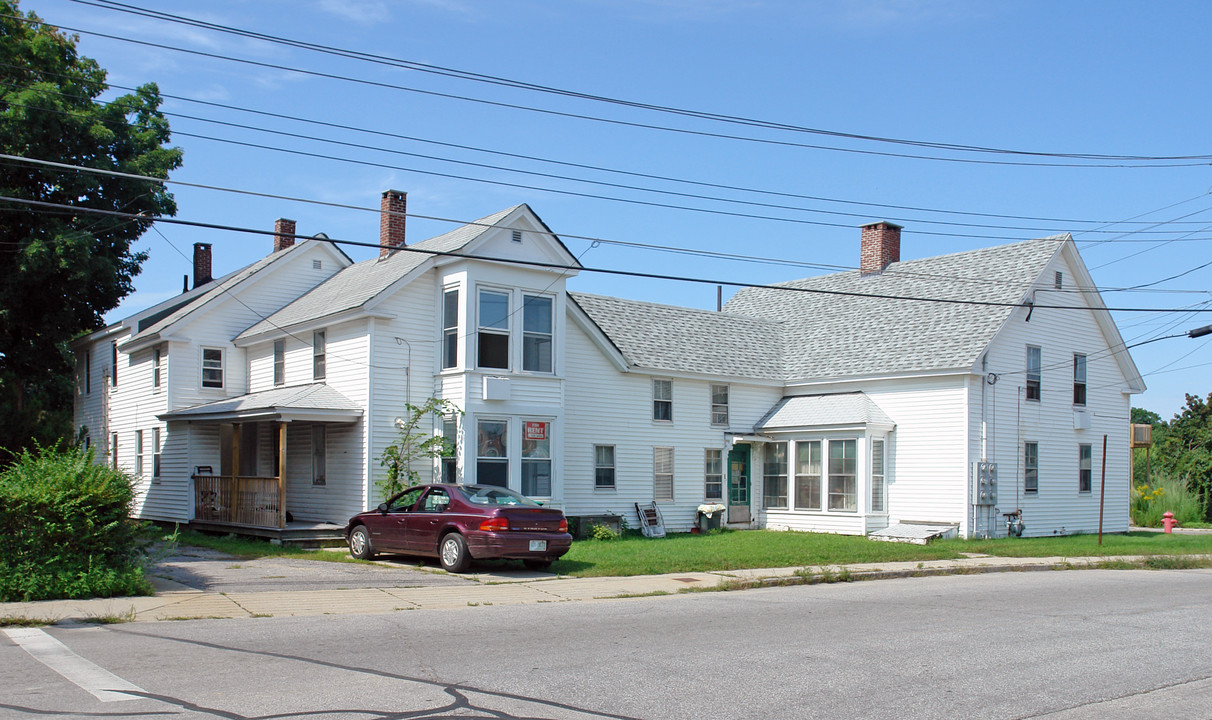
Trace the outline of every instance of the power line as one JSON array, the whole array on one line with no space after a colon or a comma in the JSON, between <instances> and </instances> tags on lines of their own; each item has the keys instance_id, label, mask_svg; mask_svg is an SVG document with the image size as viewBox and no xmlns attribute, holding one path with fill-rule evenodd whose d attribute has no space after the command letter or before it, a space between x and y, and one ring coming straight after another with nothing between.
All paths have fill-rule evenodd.
<instances>
[{"instance_id":1,"label":"power line","mask_svg":"<svg viewBox=\"0 0 1212 720\"><path fill-rule=\"evenodd\" d=\"M98 2L71 0L77 3L240 36L317 52L460 79L618 105L676 115L755 127L865 141L964 152L1041 157L1147 162L1166 160L1195 160L1212 161L1212 154L1162 156L1027 151L974 145L894 138L814 128L778 122L634 101L563 89L478 73L292 39L194 19L109 0Z\"/></svg>"},{"instance_id":2,"label":"power line","mask_svg":"<svg viewBox=\"0 0 1212 720\"><path fill-rule=\"evenodd\" d=\"M203 189L351 210L381 214L382 209L268 193L141 175L22 157L0 153L0 165L14 161L73 172L80 172L147 181L154 183L168 183ZM706 257L724 260L799 267L832 271L846 271L858 269L853 266L814 263L796 260L729 253L691 248L610 239L561 233L561 237L586 241L593 245L601 244ZM942 275L898 268L888 271L888 275L947 279L952 281L990 285L1018 285L1014 282L993 278L960 276L952 274ZM1050 289L1046 291L1084 294L1094 291L1128 290L1128 288L1104 288L1093 287L1074 290L1058 290ZM471 224L458 220L410 213L405 217L453 223ZM1165 292L1207 294L1201 290L1169 290Z\"/></svg>"},{"instance_id":3,"label":"power line","mask_svg":"<svg viewBox=\"0 0 1212 720\"><path fill-rule=\"evenodd\" d=\"M161 97L190 103L336 129L529 161L681 184L788 198L875 208L965 216L1066 224L1098 224L1104 227L1126 224L1145 224L1157 227L1157 222L1126 220L1114 221L998 214L850 200L708 182L560 160L405 135L346 124L325 121L160 92ZM267 132L280 132L242 124L161 110L164 115ZM844 214L854 217L870 217L866 215L849 214L809 208L789 207L807 212L830 214ZM39 88L42 93L75 99L84 97ZM974 227L1034 230L1038 229L996 225ZM139 89L111 83L109 87L132 92ZM939 223L932 220L915 218L904 222ZM42 76L67 77L60 73L42 72ZM1075 235L1084 232L1102 232L1101 227L1086 231L1076 230ZM1172 221L1168 224L1195 224L1195 221ZM0 67L18 68L12 64L0 62ZM65 112L48 108L32 108L43 111ZM13 84L6 85L15 88L30 87ZM364 145L356 146L368 149L382 149Z\"/></svg>"},{"instance_id":4,"label":"power line","mask_svg":"<svg viewBox=\"0 0 1212 720\"><path fill-rule=\"evenodd\" d=\"M781 284L750 283L729 279L716 279L584 266L574 266L531 260L492 256L469 256L459 253L407 246L395 250L399 252L413 252L434 256L465 258L472 257L479 260L563 271L589 272L610 275L734 287L739 287L833 296L936 303L954 305L1020 308L1028 307L1023 303L923 297L798 287ZM0 195L1 200L42 208L69 209L78 212L149 220L153 219L136 214L93 208L88 208ZM249 234L277 236L275 231L169 218L154 218L155 222ZM381 244L322 237L322 241L339 245L383 249ZM1108 312L1175 312L1175 309L1127 307L1104 307ZM1091 310L1086 306L1033 304L1034 309ZM1196 310L1183 310L1190 312L1212 312L1212 308ZM294 237L314 239L299 235Z\"/></svg>"},{"instance_id":5,"label":"power line","mask_svg":"<svg viewBox=\"0 0 1212 720\"><path fill-rule=\"evenodd\" d=\"M39 21L40 23L57 29L149 47L276 70L388 89L511 109L528 111L552 116L586 120L602 123L704 137L733 140L778 146L835 151L868 155L972 164L1041 167L1107 168L1165 168L1203 166L1208 162L1177 162L1158 164L1029 162L946 157L846 148L712 132L629 121L561 111L458 95L359 78L207 52L79 28ZM4 15L25 22L34 22L20 16Z\"/></svg>"}]
</instances>

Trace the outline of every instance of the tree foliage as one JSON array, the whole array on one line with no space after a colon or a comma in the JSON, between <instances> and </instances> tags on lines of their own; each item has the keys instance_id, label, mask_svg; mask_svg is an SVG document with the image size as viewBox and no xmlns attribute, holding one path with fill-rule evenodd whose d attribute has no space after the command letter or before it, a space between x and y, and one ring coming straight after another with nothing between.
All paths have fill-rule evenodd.
<instances>
[{"instance_id":1,"label":"tree foliage","mask_svg":"<svg viewBox=\"0 0 1212 720\"><path fill-rule=\"evenodd\" d=\"M1153 425L1149 472L1177 479L1182 482L1192 491L1198 493L1205 504L1212 495L1212 392L1205 399L1192 394L1186 394L1184 407L1168 422L1161 421L1157 414L1133 408L1132 418L1133 422L1153 420ZM1143 480L1138 456L1136 474L1138 481Z\"/></svg>"},{"instance_id":2,"label":"tree foliage","mask_svg":"<svg viewBox=\"0 0 1212 720\"><path fill-rule=\"evenodd\" d=\"M43 167L8 159L0 164L0 195L84 208L140 214L147 219L135 220L0 201L0 415L0 447L15 451L35 440L48 443L70 434L73 368L67 343L81 333L102 327L104 314L130 293L146 253L131 251L132 244L157 217L176 214L174 199L161 183ZM94 60L78 55L75 40L40 22L35 14L22 15L16 0L0 1L0 153L159 178L181 165L181 150L167 147L170 126L158 109L161 99L154 83L108 101L98 100L107 89L105 72Z\"/></svg>"},{"instance_id":3,"label":"tree foliage","mask_svg":"<svg viewBox=\"0 0 1212 720\"><path fill-rule=\"evenodd\" d=\"M380 464L387 469L387 477L377 482L384 500L406 487L420 483L420 472L413 467L414 461L427 461L431 463L434 459L451 456L455 449L447 438L422 430L421 423L426 416L438 417L461 412L450 400L429 398L422 406L406 405L406 415L395 420L399 434L395 442L387 447L380 456Z\"/></svg>"}]
</instances>

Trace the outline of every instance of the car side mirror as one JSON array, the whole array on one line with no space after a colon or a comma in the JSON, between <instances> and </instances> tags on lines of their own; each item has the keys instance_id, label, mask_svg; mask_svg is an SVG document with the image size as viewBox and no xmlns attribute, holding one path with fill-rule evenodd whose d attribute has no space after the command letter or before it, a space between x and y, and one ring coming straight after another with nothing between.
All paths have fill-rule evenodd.
<instances>
[{"instance_id":1,"label":"car side mirror","mask_svg":"<svg viewBox=\"0 0 1212 720\"><path fill-rule=\"evenodd\" d=\"M377 510L382 514L387 514L388 510L388 506L387 503L382 503L377 506Z\"/></svg>"}]
</instances>

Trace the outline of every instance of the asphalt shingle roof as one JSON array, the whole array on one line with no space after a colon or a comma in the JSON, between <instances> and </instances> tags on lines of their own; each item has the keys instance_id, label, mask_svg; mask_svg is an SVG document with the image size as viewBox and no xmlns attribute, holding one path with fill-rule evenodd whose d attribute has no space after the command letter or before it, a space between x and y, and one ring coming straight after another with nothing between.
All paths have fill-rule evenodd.
<instances>
[{"instance_id":1,"label":"asphalt shingle roof","mask_svg":"<svg viewBox=\"0 0 1212 720\"><path fill-rule=\"evenodd\" d=\"M569 296L611 340L629 362L638 367L663 370L718 375L777 379L781 377L780 352L781 323L744 316L595 295L569 292Z\"/></svg>"},{"instance_id":2,"label":"asphalt shingle roof","mask_svg":"<svg viewBox=\"0 0 1212 720\"><path fill-rule=\"evenodd\" d=\"M829 425L895 424L864 392L784 397L754 426L756 431L766 431L774 429Z\"/></svg>"},{"instance_id":3,"label":"asphalt shingle roof","mask_svg":"<svg viewBox=\"0 0 1212 720\"><path fill-rule=\"evenodd\" d=\"M777 286L794 289L744 288L718 312L577 293L568 293L634 366L656 370L785 380L838 378L961 368L973 365L1013 310L1011 306L926 302L933 299L1019 304L1068 236L1055 237L895 263L880 273L863 276L858 270L782 283Z\"/></svg>"},{"instance_id":4,"label":"asphalt shingle roof","mask_svg":"<svg viewBox=\"0 0 1212 720\"><path fill-rule=\"evenodd\" d=\"M395 282L432 257L430 253L412 252L402 249L382 258L377 257L348 266L315 288L240 334L236 339L254 336L265 332L359 308L377 296ZM488 216L439 236L408 246L417 249L441 252L457 252L521 206L514 206Z\"/></svg>"},{"instance_id":5,"label":"asphalt shingle roof","mask_svg":"<svg viewBox=\"0 0 1212 720\"><path fill-rule=\"evenodd\" d=\"M249 412L260 410L316 410L346 412L361 414L363 409L339 392L323 383L315 383L306 385L276 388L203 404L167 413L160 417L176 419L188 419L195 416Z\"/></svg>"}]
</instances>

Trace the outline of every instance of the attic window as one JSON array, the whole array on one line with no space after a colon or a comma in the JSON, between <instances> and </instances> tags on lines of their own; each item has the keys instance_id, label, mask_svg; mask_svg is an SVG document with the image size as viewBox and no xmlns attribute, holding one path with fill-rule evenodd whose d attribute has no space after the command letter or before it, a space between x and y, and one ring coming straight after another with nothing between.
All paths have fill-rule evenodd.
<instances>
[{"instance_id":1,"label":"attic window","mask_svg":"<svg viewBox=\"0 0 1212 720\"><path fill-rule=\"evenodd\" d=\"M512 242L518 243L522 243L522 231L520 230L514 229L511 236Z\"/></svg>"},{"instance_id":2,"label":"attic window","mask_svg":"<svg viewBox=\"0 0 1212 720\"><path fill-rule=\"evenodd\" d=\"M318 259L314 259L312 262L312 266L314 270L318 270L322 269L322 261Z\"/></svg>"},{"instance_id":3,"label":"attic window","mask_svg":"<svg viewBox=\"0 0 1212 720\"><path fill-rule=\"evenodd\" d=\"M1063 273L1060 271L1056 271L1054 275L1054 287L1057 289L1062 289L1063 283Z\"/></svg>"}]
</instances>

